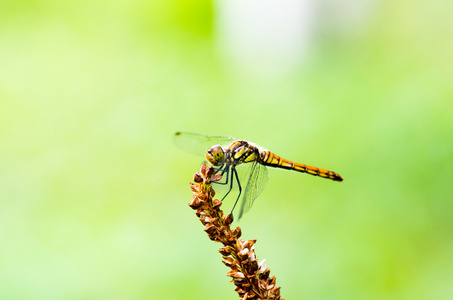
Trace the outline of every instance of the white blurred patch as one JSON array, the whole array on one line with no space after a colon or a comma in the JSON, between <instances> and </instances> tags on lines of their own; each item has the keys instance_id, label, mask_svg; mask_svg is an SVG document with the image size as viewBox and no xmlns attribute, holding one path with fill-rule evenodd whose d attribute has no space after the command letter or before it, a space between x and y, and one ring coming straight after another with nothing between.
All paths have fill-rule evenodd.
<instances>
[{"instance_id":1,"label":"white blurred patch","mask_svg":"<svg viewBox=\"0 0 453 300\"><path fill-rule=\"evenodd\" d=\"M308 47L311 36L314 12L314 2L310 0L301 1L297 0L280 1L260 0L216 0L216 16L215 21L219 47L229 62L243 70L255 74L260 74L264 76L289 72L300 63Z\"/></svg>"},{"instance_id":2,"label":"white blurred patch","mask_svg":"<svg viewBox=\"0 0 453 300\"><path fill-rule=\"evenodd\" d=\"M268 0L215 0L215 27L218 47L229 66L244 75L275 78L289 74L301 66L309 53L312 46L315 34L319 34L319 28L338 34L343 34L343 30L349 31L353 28L359 28L366 18L370 5L375 0L366 0L362 1L354 0L331 1L297 0L274 1Z\"/></svg>"}]
</instances>

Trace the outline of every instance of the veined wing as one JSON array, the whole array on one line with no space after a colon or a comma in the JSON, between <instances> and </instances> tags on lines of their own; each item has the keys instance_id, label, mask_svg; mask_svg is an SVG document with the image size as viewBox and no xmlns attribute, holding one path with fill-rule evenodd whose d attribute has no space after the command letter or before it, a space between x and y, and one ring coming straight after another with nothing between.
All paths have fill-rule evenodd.
<instances>
[{"instance_id":1,"label":"veined wing","mask_svg":"<svg viewBox=\"0 0 453 300\"><path fill-rule=\"evenodd\" d=\"M251 164L251 171L247 172L248 176L246 180L242 180L242 182L247 182L244 193L240 200L239 212L238 216L238 220L247 212L249 211L253 204L255 200L260 194L264 189L267 183L269 175L267 168L263 165L256 161ZM250 165L249 163L244 165Z\"/></svg>"},{"instance_id":2,"label":"veined wing","mask_svg":"<svg viewBox=\"0 0 453 300\"><path fill-rule=\"evenodd\" d=\"M192 133L184 132L176 132L174 136L174 143L180 148L186 151L190 152L194 154L201 155L205 154L207 150L211 147L215 145L225 146L229 146L236 139L232 137L224 135L208 135Z\"/></svg>"}]
</instances>

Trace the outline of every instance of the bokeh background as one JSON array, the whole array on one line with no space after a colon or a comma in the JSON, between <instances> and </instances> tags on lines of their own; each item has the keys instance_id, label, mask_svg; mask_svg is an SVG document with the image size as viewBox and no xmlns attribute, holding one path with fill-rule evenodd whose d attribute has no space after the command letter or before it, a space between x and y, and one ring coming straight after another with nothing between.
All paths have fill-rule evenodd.
<instances>
[{"instance_id":1,"label":"bokeh background","mask_svg":"<svg viewBox=\"0 0 453 300\"><path fill-rule=\"evenodd\" d=\"M188 184L203 159L175 148L171 137L175 131L230 135L253 141L286 158L339 172L346 180L339 183L288 171L270 170L270 182L251 210L240 222L245 239L257 238L256 253L266 261L287 299L453 299L453 45L453 2L448 0L414 1L286 1L277 4L271 1L104 1L4 1L0 3L0 299L237 299L217 249L221 246L210 241L187 203L193 198Z\"/></svg>"}]
</instances>

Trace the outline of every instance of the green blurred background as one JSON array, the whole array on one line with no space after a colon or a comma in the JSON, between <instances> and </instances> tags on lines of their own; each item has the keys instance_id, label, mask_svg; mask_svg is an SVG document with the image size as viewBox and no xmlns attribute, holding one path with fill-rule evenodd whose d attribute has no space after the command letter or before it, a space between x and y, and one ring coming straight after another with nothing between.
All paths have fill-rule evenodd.
<instances>
[{"instance_id":1,"label":"green blurred background","mask_svg":"<svg viewBox=\"0 0 453 300\"><path fill-rule=\"evenodd\" d=\"M203 159L176 149L171 138L175 131L226 134L253 141L286 158L339 172L346 180L340 183L286 171L270 170L269 185L240 224L245 239L257 238L256 251L259 259L265 259L286 299L453 299L453 25L451 1L376 1L364 23L355 24L360 30L344 33L319 25L313 33L309 52L299 67L289 72L261 76L241 69L219 52L216 5L209 1L33 1L1 1L0 13L0 299L237 299L217 249L221 246L210 241L187 203L193 198L188 184Z\"/></svg>"}]
</instances>

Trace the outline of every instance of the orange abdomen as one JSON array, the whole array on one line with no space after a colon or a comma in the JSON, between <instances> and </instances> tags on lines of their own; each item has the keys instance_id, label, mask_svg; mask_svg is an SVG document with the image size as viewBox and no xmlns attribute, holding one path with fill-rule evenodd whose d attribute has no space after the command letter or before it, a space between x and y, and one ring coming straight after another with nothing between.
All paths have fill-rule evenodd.
<instances>
[{"instance_id":1,"label":"orange abdomen","mask_svg":"<svg viewBox=\"0 0 453 300\"><path fill-rule=\"evenodd\" d=\"M312 175L330 179L337 181L343 181L343 178L338 174L334 172L328 170L310 166L303 164L297 163L283 158L269 151L260 151L260 161L263 165L272 166L270 167L280 168L298 171L298 172L307 173Z\"/></svg>"}]
</instances>

